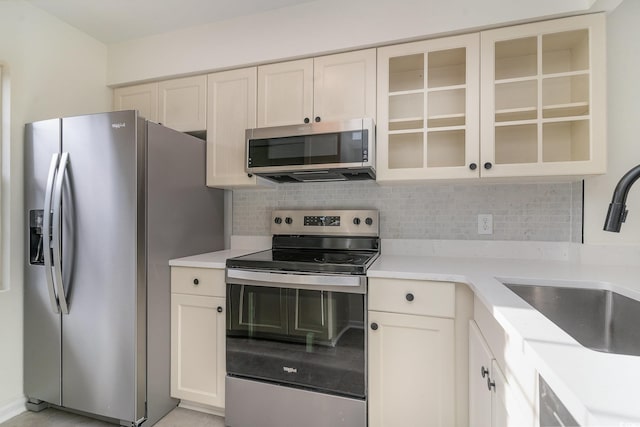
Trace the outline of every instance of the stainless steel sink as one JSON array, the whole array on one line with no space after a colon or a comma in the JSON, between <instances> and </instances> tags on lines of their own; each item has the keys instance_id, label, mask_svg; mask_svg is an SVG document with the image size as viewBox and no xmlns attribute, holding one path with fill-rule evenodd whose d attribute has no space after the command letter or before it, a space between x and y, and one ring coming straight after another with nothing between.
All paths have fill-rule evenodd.
<instances>
[{"instance_id":1,"label":"stainless steel sink","mask_svg":"<svg viewBox=\"0 0 640 427\"><path fill-rule=\"evenodd\" d=\"M515 293L549 319L584 346L597 351L629 355L640 356L640 302L608 290L531 285L511 284L505 283L505 286Z\"/></svg>"}]
</instances>

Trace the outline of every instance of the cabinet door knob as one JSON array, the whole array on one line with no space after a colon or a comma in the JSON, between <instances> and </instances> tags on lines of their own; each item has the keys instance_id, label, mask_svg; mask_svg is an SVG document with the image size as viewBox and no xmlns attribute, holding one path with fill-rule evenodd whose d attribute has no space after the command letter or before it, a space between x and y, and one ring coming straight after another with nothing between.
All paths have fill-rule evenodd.
<instances>
[{"instance_id":1,"label":"cabinet door knob","mask_svg":"<svg viewBox=\"0 0 640 427\"><path fill-rule=\"evenodd\" d=\"M320 122L321 120L322 119L318 116L316 116L314 120L316 121L314 122Z\"/></svg>"},{"instance_id":2,"label":"cabinet door knob","mask_svg":"<svg viewBox=\"0 0 640 427\"><path fill-rule=\"evenodd\" d=\"M481 368L481 374L482 378L485 378L489 373L488 369L483 366Z\"/></svg>"},{"instance_id":3,"label":"cabinet door knob","mask_svg":"<svg viewBox=\"0 0 640 427\"><path fill-rule=\"evenodd\" d=\"M378 328L378 324L374 322L372 323L371 324L371 329L373 330L377 330Z\"/></svg>"},{"instance_id":4,"label":"cabinet door knob","mask_svg":"<svg viewBox=\"0 0 640 427\"><path fill-rule=\"evenodd\" d=\"M476 170L477 166L477 164L476 163L472 163L469 165L469 169L472 170Z\"/></svg>"},{"instance_id":5,"label":"cabinet door knob","mask_svg":"<svg viewBox=\"0 0 640 427\"><path fill-rule=\"evenodd\" d=\"M307 117L304 118L304 123L306 124L310 123L310 119Z\"/></svg>"},{"instance_id":6,"label":"cabinet door knob","mask_svg":"<svg viewBox=\"0 0 640 427\"><path fill-rule=\"evenodd\" d=\"M487 378L487 386L489 391L491 391L492 387L495 391L495 381L491 381L491 380L488 376Z\"/></svg>"},{"instance_id":7,"label":"cabinet door knob","mask_svg":"<svg viewBox=\"0 0 640 427\"><path fill-rule=\"evenodd\" d=\"M253 176L253 174L249 173L247 173L247 176L250 178L254 177Z\"/></svg>"},{"instance_id":8,"label":"cabinet door knob","mask_svg":"<svg viewBox=\"0 0 640 427\"><path fill-rule=\"evenodd\" d=\"M405 297L407 301L411 302L412 301L414 300L414 295L411 293L407 293Z\"/></svg>"},{"instance_id":9,"label":"cabinet door knob","mask_svg":"<svg viewBox=\"0 0 640 427\"><path fill-rule=\"evenodd\" d=\"M194 286L195 285L198 285L199 283L199 279L195 278L193 281Z\"/></svg>"},{"instance_id":10,"label":"cabinet door knob","mask_svg":"<svg viewBox=\"0 0 640 427\"><path fill-rule=\"evenodd\" d=\"M488 170L492 168L492 164L491 162L487 162L485 163L484 164L484 168Z\"/></svg>"},{"instance_id":11,"label":"cabinet door knob","mask_svg":"<svg viewBox=\"0 0 640 427\"><path fill-rule=\"evenodd\" d=\"M217 312L220 313L224 312L223 311L223 308L220 306L217 307Z\"/></svg>"}]
</instances>

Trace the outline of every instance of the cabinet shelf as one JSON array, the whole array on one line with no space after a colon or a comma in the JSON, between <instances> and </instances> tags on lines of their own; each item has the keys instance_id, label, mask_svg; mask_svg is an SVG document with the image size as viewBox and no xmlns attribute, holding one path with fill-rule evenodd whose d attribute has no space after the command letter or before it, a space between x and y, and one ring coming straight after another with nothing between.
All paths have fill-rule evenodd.
<instances>
[{"instance_id":1,"label":"cabinet shelf","mask_svg":"<svg viewBox=\"0 0 640 427\"><path fill-rule=\"evenodd\" d=\"M532 119L528 120L517 120L505 122L496 122L495 125L496 128L501 127L519 126L522 125L530 125L534 124L534 125L538 123L538 119Z\"/></svg>"},{"instance_id":2,"label":"cabinet shelf","mask_svg":"<svg viewBox=\"0 0 640 427\"><path fill-rule=\"evenodd\" d=\"M537 116L537 106L531 106L527 107L505 109L497 110L495 113L495 122L508 122L528 120L535 120Z\"/></svg>"},{"instance_id":3,"label":"cabinet shelf","mask_svg":"<svg viewBox=\"0 0 640 427\"><path fill-rule=\"evenodd\" d=\"M391 92L388 95L389 97L416 94L422 94L425 92L424 89L414 89L412 90L407 90Z\"/></svg>"},{"instance_id":4,"label":"cabinet shelf","mask_svg":"<svg viewBox=\"0 0 640 427\"><path fill-rule=\"evenodd\" d=\"M500 85L504 84L517 83L535 81L537 81L539 77L536 74L524 77L510 78L496 79L494 82L495 85Z\"/></svg>"},{"instance_id":5,"label":"cabinet shelf","mask_svg":"<svg viewBox=\"0 0 640 427\"><path fill-rule=\"evenodd\" d=\"M413 129L409 129L391 130L387 133L390 135L414 134L423 133L425 129L423 128L417 128Z\"/></svg>"},{"instance_id":6,"label":"cabinet shelf","mask_svg":"<svg viewBox=\"0 0 640 427\"><path fill-rule=\"evenodd\" d=\"M436 115L428 117L427 122L427 126L429 129L438 128L436 129L448 128L463 128L465 123L465 113L460 113L458 114L452 114Z\"/></svg>"},{"instance_id":7,"label":"cabinet shelf","mask_svg":"<svg viewBox=\"0 0 640 427\"><path fill-rule=\"evenodd\" d=\"M543 106L543 118L573 118L588 115L589 113L589 102L574 102L576 103L559 104L553 105Z\"/></svg>"},{"instance_id":8,"label":"cabinet shelf","mask_svg":"<svg viewBox=\"0 0 640 427\"><path fill-rule=\"evenodd\" d=\"M427 92L436 92L452 90L458 90L462 89L463 91L466 87L466 84L460 84L458 85L443 86L437 87L429 88L428 87Z\"/></svg>"}]
</instances>

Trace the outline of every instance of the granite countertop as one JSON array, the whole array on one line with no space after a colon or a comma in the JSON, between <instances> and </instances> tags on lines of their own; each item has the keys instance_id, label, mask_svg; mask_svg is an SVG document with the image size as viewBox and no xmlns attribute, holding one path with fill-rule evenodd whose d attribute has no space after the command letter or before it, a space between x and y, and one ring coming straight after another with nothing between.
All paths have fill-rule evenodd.
<instances>
[{"instance_id":1,"label":"granite countertop","mask_svg":"<svg viewBox=\"0 0 640 427\"><path fill-rule=\"evenodd\" d=\"M523 352L531 364L550 384L559 397L582 426L640 426L640 357L599 352L586 348L500 283L553 284L567 286L605 288L640 301L640 268L585 265L564 261L555 261L419 256L404 256L382 255L367 272L369 277L448 281L467 284L504 329L508 336L523 343Z\"/></svg>"}]
</instances>

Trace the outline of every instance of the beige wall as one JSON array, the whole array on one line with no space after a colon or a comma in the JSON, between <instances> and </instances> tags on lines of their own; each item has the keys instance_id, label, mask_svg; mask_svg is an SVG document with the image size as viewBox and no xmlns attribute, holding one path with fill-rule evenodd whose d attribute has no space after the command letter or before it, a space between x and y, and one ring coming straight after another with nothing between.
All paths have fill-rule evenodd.
<instances>
[{"instance_id":1,"label":"beige wall","mask_svg":"<svg viewBox=\"0 0 640 427\"><path fill-rule=\"evenodd\" d=\"M368 46L392 43L396 41L428 37L524 20L538 19L568 13L579 13L613 7L623 0L471 0L450 0L444 1L422 0L321 0L216 23L148 37L109 46L108 84L115 85L175 75L195 73L306 56L314 56L339 50L352 50Z\"/></svg>"},{"instance_id":2,"label":"beige wall","mask_svg":"<svg viewBox=\"0 0 640 427\"><path fill-rule=\"evenodd\" d=\"M47 118L108 110L111 102L111 91L105 86L107 50L106 46L21 0L0 0L0 61L3 65L3 72L8 81L10 103L2 106L8 109L10 127L4 130L2 145L2 248L4 256L2 260L0 292L0 419L4 408L22 398L22 322L22 280L23 228L22 195L23 129L25 123Z\"/></svg>"},{"instance_id":3,"label":"beige wall","mask_svg":"<svg viewBox=\"0 0 640 427\"><path fill-rule=\"evenodd\" d=\"M603 176L590 178L585 181L585 243L600 244L616 244L635 245L640 244L640 182L630 191L627 203L629 214L620 233L603 232L602 229L613 190L620 177L627 171L640 162L640 44L636 41L640 40L640 0L626 0L608 16L607 23L608 86L608 173Z\"/></svg>"}]
</instances>

